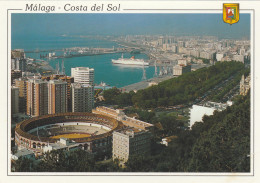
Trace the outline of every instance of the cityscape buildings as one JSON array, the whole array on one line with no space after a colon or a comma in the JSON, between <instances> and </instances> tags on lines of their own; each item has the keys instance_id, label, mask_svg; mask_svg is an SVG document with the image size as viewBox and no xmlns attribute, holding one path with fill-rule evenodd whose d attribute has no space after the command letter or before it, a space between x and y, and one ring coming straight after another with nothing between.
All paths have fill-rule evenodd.
<instances>
[{"instance_id":1,"label":"cityscape buildings","mask_svg":"<svg viewBox=\"0 0 260 183\"><path fill-rule=\"evenodd\" d=\"M53 75L41 76L42 81L43 80L48 80L46 81L55 80L59 80L67 82L67 99L68 111L70 112L72 111L71 106L72 105L71 100L71 84L74 83L74 78L69 76L67 76L63 74L51 74Z\"/></svg>"},{"instance_id":2,"label":"cityscape buildings","mask_svg":"<svg viewBox=\"0 0 260 183\"><path fill-rule=\"evenodd\" d=\"M157 137L157 144L163 144L168 147L171 141L178 139L175 131L167 134L160 121L152 124L135 118L124 112L120 105L112 107L102 106L107 101L96 102L97 107L94 108L94 97L100 97L105 100L102 94L102 90L105 90L105 86L95 86L98 90L95 96L94 85L94 68L84 67L71 68L71 76L65 76L64 65L60 74L58 65L56 75L46 69L40 73L34 73L34 67L38 69L37 64L26 58L22 50L13 50L12 62L11 81L13 85L11 89L12 110L12 114L25 113L29 116L29 119L17 124L15 131L15 142L19 152L13 154L13 159L23 156L26 157L40 157L45 153L55 150L71 151L81 149L93 155L100 155L104 161L108 156L113 161L118 160L123 167L130 157L141 155L148 156L151 154L151 138L155 131L164 131ZM154 74L158 81L149 80L145 79L145 83L152 88L159 84L161 78L168 76L171 78L180 76L186 73L194 71L200 68L210 66L215 64L215 62L236 61L241 62L246 65L250 59L250 45L248 40L219 40L215 37L181 36L167 36L129 35L124 37L119 36L114 38L116 42L122 42L127 45L136 44L142 48L150 59L150 66L154 65L155 69ZM186 126L178 127L176 131L180 129L188 129L194 125L194 123L202 121L204 115L213 115L214 111L221 111L227 108L232 103L219 103L202 100L198 97L194 102L187 104L186 109L192 105ZM246 78L242 76L239 93L242 95L246 95L250 88L250 75ZM72 48L70 49L81 54L92 49L83 48ZM182 117L188 118L182 112L175 110L177 116L176 120ZM164 109L170 110L184 108L177 105ZM113 51L123 52L128 50L124 48L113 48ZM59 55L52 54L45 59L56 59ZM158 115L157 110L161 110L160 106L155 110L150 112ZM163 105L167 98L160 101ZM131 51L138 52L137 47ZM97 52L103 49L93 49ZM141 87L132 91L137 92ZM179 95L180 101L182 100L182 95ZM42 60L43 66L46 62ZM159 74L156 73L159 68Z\"/></svg>"}]
</instances>

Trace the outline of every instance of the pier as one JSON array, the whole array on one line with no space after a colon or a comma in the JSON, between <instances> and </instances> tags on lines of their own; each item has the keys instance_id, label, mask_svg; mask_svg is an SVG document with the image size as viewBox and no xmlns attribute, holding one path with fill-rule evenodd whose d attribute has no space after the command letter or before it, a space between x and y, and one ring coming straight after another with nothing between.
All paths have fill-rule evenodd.
<instances>
[{"instance_id":1,"label":"pier","mask_svg":"<svg viewBox=\"0 0 260 183\"><path fill-rule=\"evenodd\" d=\"M120 88L123 92L137 91L143 89L148 88L150 86L149 83L157 83L157 84L163 81L176 77L177 76L169 75L165 75L160 77L155 77L147 80L141 81L140 82L125 86Z\"/></svg>"},{"instance_id":2,"label":"pier","mask_svg":"<svg viewBox=\"0 0 260 183\"><path fill-rule=\"evenodd\" d=\"M91 56L108 54L132 52L133 53L136 51L141 51L134 48L129 47L119 48L98 48L80 47L73 47L71 48L56 49L40 50L39 49L33 50L25 51L25 53L42 53L44 54L40 54L40 58L56 59L59 58L69 58L76 57ZM56 55L56 52L62 52L64 53L60 53Z\"/></svg>"}]
</instances>

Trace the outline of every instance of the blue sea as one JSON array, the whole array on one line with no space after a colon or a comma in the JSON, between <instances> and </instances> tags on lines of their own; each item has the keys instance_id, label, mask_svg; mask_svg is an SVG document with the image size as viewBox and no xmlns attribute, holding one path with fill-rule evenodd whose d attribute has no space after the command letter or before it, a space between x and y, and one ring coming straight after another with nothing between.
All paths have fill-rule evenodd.
<instances>
[{"instance_id":1,"label":"blue sea","mask_svg":"<svg viewBox=\"0 0 260 183\"><path fill-rule=\"evenodd\" d=\"M94 68L95 72L95 83L98 84L104 82L112 86L121 87L135 83L136 83L142 80L143 72L143 68L139 67L116 65L112 64L111 59L118 59L122 55L118 53L113 54L109 54L90 56L67 58L63 58L64 62L65 70L66 75L70 76L71 72L71 68L76 67L87 67ZM78 47L107 48L120 47L117 43L109 41L103 40L99 40L87 38L80 38L58 37L52 37L54 38L43 39L45 40L36 39L32 39L16 40L12 39L12 49L24 49L25 51L40 50L61 49L65 48ZM154 67L147 67L145 68L147 79L152 78L154 74ZM58 61L61 68L62 59L54 59L48 60L46 59L55 70ZM26 53L26 57L30 57L32 58L39 59L41 54L46 54L47 52L42 53ZM149 58L144 54L136 54L135 57L140 58L147 60ZM124 53L124 58L129 58L134 55L132 55L129 53ZM63 54L58 52L55 54Z\"/></svg>"}]
</instances>

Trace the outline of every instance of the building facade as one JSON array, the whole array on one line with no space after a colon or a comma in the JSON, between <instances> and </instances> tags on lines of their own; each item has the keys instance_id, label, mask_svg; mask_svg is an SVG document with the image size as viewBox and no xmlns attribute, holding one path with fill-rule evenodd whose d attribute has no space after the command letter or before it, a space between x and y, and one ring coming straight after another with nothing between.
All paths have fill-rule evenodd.
<instances>
[{"instance_id":1,"label":"building facade","mask_svg":"<svg viewBox=\"0 0 260 183\"><path fill-rule=\"evenodd\" d=\"M83 67L78 67L74 68L71 68L71 77L74 77L74 83L77 83L89 85L92 87L91 92L89 96L89 98L91 98L92 103L92 107L94 107L94 70L93 68Z\"/></svg>"},{"instance_id":2,"label":"building facade","mask_svg":"<svg viewBox=\"0 0 260 183\"><path fill-rule=\"evenodd\" d=\"M11 114L14 114L19 113L19 88L14 86L12 86L11 89Z\"/></svg>"},{"instance_id":3,"label":"building facade","mask_svg":"<svg viewBox=\"0 0 260 183\"><path fill-rule=\"evenodd\" d=\"M14 80L15 86L19 88L19 112L21 113L25 113L27 108L26 102L27 98L27 80L29 80L25 77L21 77L23 78L16 79Z\"/></svg>"},{"instance_id":4,"label":"building facade","mask_svg":"<svg viewBox=\"0 0 260 183\"><path fill-rule=\"evenodd\" d=\"M71 77L74 77L74 81L75 83L88 84L92 86L94 86L94 70L93 68L83 67L78 67L74 68L71 68Z\"/></svg>"},{"instance_id":5,"label":"building facade","mask_svg":"<svg viewBox=\"0 0 260 183\"><path fill-rule=\"evenodd\" d=\"M240 82L240 95L241 95L245 96L248 92L251 86L250 81L251 83L251 77L249 73L249 76L245 78L245 77L243 74Z\"/></svg>"},{"instance_id":6,"label":"building facade","mask_svg":"<svg viewBox=\"0 0 260 183\"><path fill-rule=\"evenodd\" d=\"M124 163L128 161L129 157L136 155L149 155L150 153L151 148L150 139L151 135L149 131L140 130L126 127L126 128L118 130L113 132L113 160L117 159L121 162Z\"/></svg>"},{"instance_id":7,"label":"building facade","mask_svg":"<svg viewBox=\"0 0 260 183\"><path fill-rule=\"evenodd\" d=\"M71 112L72 111L71 107L72 105L71 101L72 103L71 98L71 84L74 83L74 78L72 77L61 74L52 74L54 75L46 76L42 76L41 79L44 80L50 81L51 80L61 80L67 82L67 98L68 112Z\"/></svg>"},{"instance_id":8,"label":"building facade","mask_svg":"<svg viewBox=\"0 0 260 183\"><path fill-rule=\"evenodd\" d=\"M67 82L59 80L50 80L48 83L48 113L51 114L59 113L63 113L67 112L68 107L67 98Z\"/></svg>"},{"instance_id":9,"label":"building facade","mask_svg":"<svg viewBox=\"0 0 260 183\"><path fill-rule=\"evenodd\" d=\"M93 103L94 103L93 98L93 88L92 86L87 84L86 84L75 83L71 84L72 104L72 112L90 112L92 111Z\"/></svg>"},{"instance_id":10,"label":"building facade","mask_svg":"<svg viewBox=\"0 0 260 183\"><path fill-rule=\"evenodd\" d=\"M27 82L27 115L34 116L38 116L48 114L48 88L47 81L43 81L39 79L29 79Z\"/></svg>"},{"instance_id":11,"label":"building facade","mask_svg":"<svg viewBox=\"0 0 260 183\"><path fill-rule=\"evenodd\" d=\"M14 80L19 78L22 77L22 71L20 70L11 70L11 84L14 84Z\"/></svg>"},{"instance_id":12,"label":"building facade","mask_svg":"<svg viewBox=\"0 0 260 183\"><path fill-rule=\"evenodd\" d=\"M25 58L25 54L23 50L12 50L11 53L11 69L14 70L19 70L23 72L26 71L27 67L27 62Z\"/></svg>"},{"instance_id":13,"label":"building facade","mask_svg":"<svg viewBox=\"0 0 260 183\"><path fill-rule=\"evenodd\" d=\"M244 55L233 55L233 60L236 61L244 63Z\"/></svg>"},{"instance_id":14,"label":"building facade","mask_svg":"<svg viewBox=\"0 0 260 183\"><path fill-rule=\"evenodd\" d=\"M191 65L186 65L188 66L182 65L177 65L173 67L173 75L175 76L179 76L185 73L190 72L191 72Z\"/></svg>"}]
</instances>

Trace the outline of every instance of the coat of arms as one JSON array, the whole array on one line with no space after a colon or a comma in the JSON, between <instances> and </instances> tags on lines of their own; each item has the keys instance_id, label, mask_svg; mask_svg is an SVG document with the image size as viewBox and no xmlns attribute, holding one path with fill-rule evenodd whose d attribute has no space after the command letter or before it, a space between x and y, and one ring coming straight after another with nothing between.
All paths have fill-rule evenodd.
<instances>
[{"instance_id":1,"label":"coat of arms","mask_svg":"<svg viewBox=\"0 0 260 183\"><path fill-rule=\"evenodd\" d=\"M234 23L237 23L239 20L239 4L223 4L223 20L225 23L229 23L230 25Z\"/></svg>"}]
</instances>

